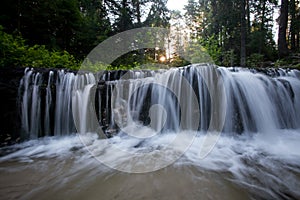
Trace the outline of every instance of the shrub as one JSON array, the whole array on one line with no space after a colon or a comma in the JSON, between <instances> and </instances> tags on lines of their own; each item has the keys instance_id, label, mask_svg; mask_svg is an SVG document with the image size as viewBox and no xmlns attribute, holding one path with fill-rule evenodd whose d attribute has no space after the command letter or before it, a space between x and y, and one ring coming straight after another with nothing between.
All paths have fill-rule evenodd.
<instances>
[{"instance_id":1,"label":"shrub","mask_svg":"<svg viewBox=\"0 0 300 200\"><path fill-rule=\"evenodd\" d=\"M263 67L264 57L264 55L256 53L252 54L247 58L247 66L250 67Z\"/></svg>"},{"instance_id":2,"label":"shrub","mask_svg":"<svg viewBox=\"0 0 300 200\"><path fill-rule=\"evenodd\" d=\"M222 64L227 67L234 66L234 65L236 62L237 56L235 54L233 49L231 49L231 50L223 52L222 55Z\"/></svg>"},{"instance_id":3,"label":"shrub","mask_svg":"<svg viewBox=\"0 0 300 200\"><path fill-rule=\"evenodd\" d=\"M10 34L5 33L0 25L0 67L9 66L19 66L38 67L61 68L78 69L79 65L75 58L66 51L50 51L46 49L44 45L35 45L30 47L26 46L23 38L19 36L14 36Z\"/></svg>"},{"instance_id":4,"label":"shrub","mask_svg":"<svg viewBox=\"0 0 300 200\"><path fill-rule=\"evenodd\" d=\"M26 46L24 45L24 41L21 37L8 34L4 32L2 26L0 26L0 65L1 67L8 66L13 66L20 65L20 57L26 53Z\"/></svg>"}]
</instances>

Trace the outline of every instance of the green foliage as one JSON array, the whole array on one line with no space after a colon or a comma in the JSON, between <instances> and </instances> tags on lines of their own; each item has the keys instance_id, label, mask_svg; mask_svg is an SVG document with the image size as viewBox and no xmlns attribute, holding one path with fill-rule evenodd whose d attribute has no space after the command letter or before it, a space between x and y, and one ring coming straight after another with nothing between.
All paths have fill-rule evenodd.
<instances>
[{"instance_id":1,"label":"green foliage","mask_svg":"<svg viewBox=\"0 0 300 200\"><path fill-rule=\"evenodd\" d=\"M300 70L300 63L299 63L295 65L294 64L294 68L296 68Z\"/></svg>"},{"instance_id":2,"label":"green foliage","mask_svg":"<svg viewBox=\"0 0 300 200\"><path fill-rule=\"evenodd\" d=\"M275 67L286 68L293 68L300 69L300 58L298 54L291 54L290 56L282 59L279 59L274 63Z\"/></svg>"},{"instance_id":3,"label":"green foliage","mask_svg":"<svg viewBox=\"0 0 300 200\"><path fill-rule=\"evenodd\" d=\"M20 57L24 54L26 53L26 48L24 44L24 40L20 37L11 35L4 32L2 27L0 25L0 65L1 67L6 66L15 66L20 64Z\"/></svg>"},{"instance_id":4,"label":"green foliage","mask_svg":"<svg viewBox=\"0 0 300 200\"><path fill-rule=\"evenodd\" d=\"M274 60L276 54L275 43L272 38L272 33L270 36L270 33L266 31L262 31L254 30L249 36L249 41L247 45L248 53L249 55L254 54L262 54L264 55L266 59L273 60Z\"/></svg>"},{"instance_id":5,"label":"green foliage","mask_svg":"<svg viewBox=\"0 0 300 200\"><path fill-rule=\"evenodd\" d=\"M222 65L227 66L225 67L234 66L235 62L236 64L236 58L237 60L236 54L235 54L233 49L231 49L231 50L223 52L222 53Z\"/></svg>"},{"instance_id":6,"label":"green foliage","mask_svg":"<svg viewBox=\"0 0 300 200\"><path fill-rule=\"evenodd\" d=\"M134 62L130 64L124 64L114 65L110 64L110 65L100 62L93 63L87 59L85 59L81 65L80 68L80 70L86 71L95 72L106 70L123 70L138 69L142 69L142 66L147 66L142 64L141 64L137 62Z\"/></svg>"},{"instance_id":7,"label":"green foliage","mask_svg":"<svg viewBox=\"0 0 300 200\"><path fill-rule=\"evenodd\" d=\"M263 65L264 59L264 55L256 53L252 54L247 58L247 67L255 67L253 68L262 67Z\"/></svg>"},{"instance_id":8,"label":"green foliage","mask_svg":"<svg viewBox=\"0 0 300 200\"><path fill-rule=\"evenodd\" d=\"M31 47L25 45L24 39L19 36L15 36L5 33L0 27L0 67L9 66L21 66L38 67L61 68L65 68L74 69L78 68L78 63L72 55L65 51L50 51L45 48L45 46L35 45Z\"/></svg>"},{"instance_id":9,"label":"green foliage","mask_svg":"<svg viewBox=\"0 0 300 200\"><path fill-rule=\"evenodd\" d=\"M32 47L27 48L26 52L21 58L21 64L24 66L39 67L58 68L62 68L77 69L78 64L73 56L68 53L69 52L63 51L49 51L43 46L35 45Z\"/></svg>"},{"instance_id":10,"label":"green foliage","mask_svg":"<svg viewBox=\"0 0 300 200\"><path fill-rule=\"evenodd\" d=\"M275 65L274 63L275 67L284 67L289 65L291 64L284 59L278 59L277 61L276 59Z\"/></svg>"},{"instance_id":11,"label":"green foliage","mask_svg":"<svg viewBox=\"0 0 300 200\"><path fill-rule=\"evenodd\" d=\"M166 5L168 0L153 0L148 2L151 3L149 13L144 23L143 24L144 26L155 27L168 27L169 25L170 16L169 15L169 11Z\"/></svg>"},{"instance_id":12,"label":"green foliage","mask_svg":"<svg viewBox=\"0 0 300 200\"><path fill-rule=\"evenodd\" d=\"M170 67L179 67L189 65L190 63L180 56L176 54L174 54L169 64Z\"/></svg>"},{"instance_id":13,"label":"green foliage","mask_svg":"<svg viewBox=\"0 0 300 200\"><path fill-rule=\"evenodd\" d=\"M220 45L218 44L218 40L217 40L215 35L213 35L206 40L202 39L200 40L200 44L204 47L215 63L215 64L220 65L221 65L220 58L221 60L221 53L222 53Z\"/></svg>"}]
</instances>

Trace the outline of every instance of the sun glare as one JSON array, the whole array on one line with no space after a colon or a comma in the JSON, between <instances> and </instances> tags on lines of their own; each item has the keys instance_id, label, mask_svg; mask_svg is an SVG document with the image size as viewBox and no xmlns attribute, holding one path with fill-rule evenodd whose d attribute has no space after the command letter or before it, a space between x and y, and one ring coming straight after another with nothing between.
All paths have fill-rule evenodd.
<instances>
[{"instance_id":1,"label":"sun glare","mask_svg":"<svg viewBox=\"0 0 300 200\"><path fill-rule=\"evenodd\" d=\"M159 58L160 62L165 62L166 61L166 57L164 56L162 56Z\"/></svg>"}]
</instances>

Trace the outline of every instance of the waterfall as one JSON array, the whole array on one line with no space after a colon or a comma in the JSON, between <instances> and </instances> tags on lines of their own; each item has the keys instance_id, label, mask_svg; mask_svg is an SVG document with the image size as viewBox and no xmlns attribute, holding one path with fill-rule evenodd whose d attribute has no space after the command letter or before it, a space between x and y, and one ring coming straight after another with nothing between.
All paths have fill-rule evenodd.
<instances>
[{"instance_id":1,"label":"waterfall","mask_svg":"<svg viewBox=\"0 0 300 200\"><path fill-rule=\"evenodd\" d=\"M93 92L94 87L96 84L96 80L94 75L90 73L83 75L77 75L75 79L75 86L74 86L72 102L73 114L74 119L77 129L78 132L83 133L89 132L97 129L97 124L100 123L96 120L98 116L94 115L93 114L94 109L94 104L95 96Z\"/></svg>"},{"instance_id":2,"label":"waterfall","mask_svg":"<svg viewBox=\"0 0 300 200\"><path fill-rule=\"evenodd\" d=\"M41 102L40 87L42 82L42 78L40 73L36 73L33 78L34 82L32 92L31 103L30 128L30 134L32 139L32 137L36 137L38 136L40 131L41 131L41 117L40 119L41 113Z\"/></svg>"},{"instance_id":3,"label":"waterfall","mask_svg":"<svg viewBox=\"0 0 300 200\"><path fill-rule=\"evenodd\" d=\"M57 75L56 86L56 101L55 114L55 118L54 135L63 135L68 134L75 130L74 129L74 125L72 120L71 103L71 97L75 76L73 73L65 73L64 70L60 70Z\"/></svg>"},{"instance_id":4,"label":"waterfall","mask_svg":"<svg viewBox=\"0 0 300 200\"><path fill-rule=\"evenodd\" d=\"M26 68L25 73L25 74L22 80L21 81L21 86L24 92L21 105L22 111L22 117L21 115L22 123L22 127L24 131L28 134L30 138L36 138L38 137L40 132L41 132L41 98L40 89L42 81L43 81L42 76L40 73L34 73Z\"/></svg>"},{"instance_id":5,"label":"waterfall","mask_svg":"<svg viewBox=\"0 0 300 200\"><path fill-rule=\"evenodd\" d=\"M214 68L209 65L194 65L185 67L159 71L127 71L106 72L102 74L83 73L77 74L61 70L42 72L27 68L20 83L20 96L22 131L28 138L53 135L57 136L66 135L76 132L76 126L78 132L89 132L101 127L108 133L125 129L129 126L147 126L158 132L163 131L196 130L210 131L217 130L233 133L254 132L266 132L271 134L274 129L295 129L300 128L300 73L296 70L254 70L238 68L226 68L220 67ZM97 82L101 80L101 85Z\"/></svg>"},{"instance_id":6,"label":"waterfall","mask_svg":"<svg viewBox=\"0 0 300 200\"><path fill-rule=\"evenodd\" d=\"M31 100L31 94L29 86L29 84L31 81L32 71L27 69L25 69L24 77L21 79L20 86L22 88L20 88L23 92L23 94L21 106L21 110L22 110L21 114L22 128L25 132L26 133L30 133L29 120L29 112L30 106L29 108L29 103Z\"/></svg>"},{"instance_id":7,"label":"waterfall","mask_svg":"<svg viewBox=\"0 0 300 200\"><path fill-rule=\"evenodd\" d=\"M227 118L226 116L225 130L229 131L236 130L248 132L250 131L259 132L272 132L273 129L286 128L294 129L299 128L299 118L297 117L299 109L299 95L300 83L298 78L294 75L295 71L287 73L283 73L277 77L272 78L259 73L254 73L247 71L231 72L225 69L221 69L222 74L226 90L228 101Z\"/></svg>"},{"instance_id":8,"label":"waterfall","mask_svg":"<svg viewBox=\"0 0 300 200\"><path fill-rule=\"evenodd\" d=\"M44 129L46 137L51 135L51 120L50 118L51 108L53 104L52 94L51 90L51 86L53 81L53 71L50 71L49 74L47 86L46 91L46 103L45 112Z\"/></svg>"}]
</instances>

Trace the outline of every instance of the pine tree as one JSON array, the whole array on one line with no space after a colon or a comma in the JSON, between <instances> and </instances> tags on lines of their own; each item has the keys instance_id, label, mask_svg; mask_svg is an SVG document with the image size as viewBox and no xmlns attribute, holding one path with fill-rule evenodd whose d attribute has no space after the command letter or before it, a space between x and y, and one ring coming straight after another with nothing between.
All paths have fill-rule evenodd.
<instances>
[{"instance_id":1,"label":"pine tree","mask_svg":"<svg viewBox=\"0 0 300 200\"><path fill-rule=\"evenodd\" d=\"M281 0L281 4L279 21L279 25L278 42L278 49L279 57L281 58L286 57L289 53L289 51L287 45L286 35L288 20L288 5L289 1L287 0Z\"/></svg>"}]
</instances>

